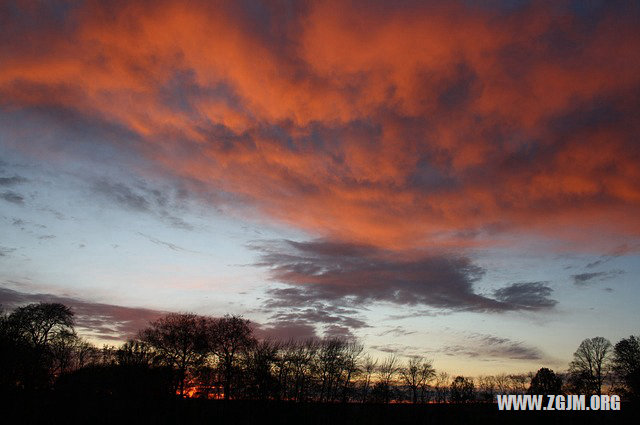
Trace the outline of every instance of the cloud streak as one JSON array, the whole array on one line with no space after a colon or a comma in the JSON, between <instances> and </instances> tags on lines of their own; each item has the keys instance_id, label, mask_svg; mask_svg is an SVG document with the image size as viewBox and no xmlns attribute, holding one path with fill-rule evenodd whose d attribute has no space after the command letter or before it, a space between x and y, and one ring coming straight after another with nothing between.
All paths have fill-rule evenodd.
<instances>
[{"instance_id":1,"label":"cloud streak","mask_svg":"<svg viewBox=\"0 0 640 425\"><path fill-rule=\"evenodd\" d=\"M2 246L0 246L0 257L7 257L16 250L15 248L11 248Z\"/></svg>"},{"instance_id":2,"label":"cloud streak","mask_svg":"<svg viewBox=\"0 0 640 425\"><path fill-rule=\"evenodd\" d=\"M161 189L151 187L146 183L142 181L136 183L135 188L128 184L112 181L105 178L95 180L90 189L92 194L96 195L125 210L154 215L170 225L177 228L188 230L192 230L193 227L175 214L184 208L184 195L184 191L179 188L173 188L169 189L165 187Z\"/></svg>"},{"instance_id":3,"label":"cloud streak","mask_svg":"<svg viewBox=\"0 0 640 425\"><path fill-rule=\"evenodd\" d=\"M0 199L2 199L8 202L19 205L24 205L24 197L21 195L15 192L11 191L6 191L2 193L0 193Z\"/></svg>"},{"instance_id":4,"label":"cloud streak","mask_svg":"<svg viewBox=\"0 0 640 425\"><path fill-rule=\"evenodd\" d=\"M0 186L11 186L27 182L28 180L20 176L13 176L11 177L0 177Z\"/></svg>"},{"instance_id":5,"label":"cloud streak","mask_svg":"<svg viewBox=\"0 0 640 425\"><path fill-rule=\"evenodd\" d=\"M447 355L454 356L458 356L462 355L471 358L494 359L528 360L533 361L543 359L544 355L538 348L507 338L492 335L475 333L467 336L464 345L450 345L443 347L442 351Z\"/></svg>"},{"instance_id":6,"label":"cloud streak","mask_svg":"<svg viewBox=\"0 0 640 425\"><path fill-rule=\"evenodd\" d=\"M612 270L607 272L602 271L600 272L591 272L583 273L572 275L574 285L581 287L588 286L596 282L601 281L612 279L620 275L626 273L622 270Z\"/></svg>"},{"instance_id":7,"label":"cloud streak","mask_svg":"<svg viewBox=\"0 0 640 425\"><path fill-rule=\"evenodd\" d=\"M151 236L138 232L137 234L143 237L153 243L157 245L163 246L177 252L198 253L200 252L190 250L177 245L170 242L163 241Z\"/></svg>"}]
</instances>

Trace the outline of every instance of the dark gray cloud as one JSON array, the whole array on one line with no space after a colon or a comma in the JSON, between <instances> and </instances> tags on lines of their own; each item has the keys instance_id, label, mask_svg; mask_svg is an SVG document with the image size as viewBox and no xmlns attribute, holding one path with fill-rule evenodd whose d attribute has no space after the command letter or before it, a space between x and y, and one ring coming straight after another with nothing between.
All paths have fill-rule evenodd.
<instances>
[{"instance_id":1,"label":"dark gray cloud","mask_svg":"<svg viewBox=\"0 0 640 425\"><path fill-rule=\"evenodd\" d=\"M595 282L608 280L625 273L623 270L610 270L612 271L590 272L572 275L573 283L578 286L583 286L583 287Z\"/></svg>"},{"instance_id":2,"label":"dark gray cloud","mask_svg":"<svg viewBox=\"0 0 640 425\"><path fill-rule=\"evenodd\" d=\"M0 177L0 186L12 186L18 184L24 183L28 181L27 179L20 176L13 176L11 177Z\"/></svg>"},{"instance_id":3,"label":"dark gray cloud","mask_svg":"<svg viewBox=\"0 0 640 425\"><path fill-rule=\"evenodd\" d=\"M501 311L552 308L557 302L548 298L553 289L540 283L515 284L497 291L495 299L476 293L473 286L484 274L484 270L465 257L449 255L403 255L367 246L326 241L298 242L285 240L257 243L251 246L261 252L260 260L256 265L268 268L272 279L288 285L287 288L268 291L271 298L264 305L269 308L282 308L307 305L314 301L330 302L335 305L362 307L373 302L387 302L399 305L428 307L447 310L464 311Z\"/></svg>"},{"instance_id":4,"label":"dark gray cloud","mask_svg":"<svg viewBox=\"0 0 640 425\"><path fill-rule=\"evenodd\" d=\"M21 292L6 288L0 288L0 303L4 309L12 309L21 305L38 302L55 302L64 304L70 307L75 314L76 327L85 335L107 340L119 341L134 337L139 330L147 326L149 322L156 319L164 314L164 312L143 308L124 307L115 305L90 302L71 297L42 293L34 294Z\"/></svg>"},{"instance_id":5,"label":"dark gray cloud","mask_svg":"<svg viewBox=\"0 0 640 425\"><path fill-rule=\"evenodd\" d=\"M536 310L550 308L556 305L557 301L549 298L554 290L546 284L549 282L522 282L520 283L514 283L508 286L499 289L494 292L496 299L508 304L515 306L525 310Z\"/></svg>"},{"instance_id":6,"label":"dark gray cloud","mask_svg":"<svg viewBox=\"0 0 640 425\"><path fill-rule=\"evenodd\" d=\"M542 360L543 354L538 348L527 345L520 341L515 341L508 338L499 337L492 335L474 333L466 336L464 344L449 345L442 348L442 352L451 356L462 356L487 359L496 358L522 360Z\"/></svg>"},{"instance_id":7,"label":"dark gray cloud","mask_svg":"<svg viewBox=\"0 0 640 425\"><path fill-rule=\"evenodd\" d=\"M500 312L514 310L538 310L552 308L557 302L549 298L553 290L541 282L517 283L497 290L494 299L477 293L472 285L484 275L484 270L471 262L468 258L453 256L404 256L368 246L324 241L300 242L285 240L254 243L251 247L261 252L259 266L268 268L271 279L285 285L268 288L261 311L270 315L270 319L281 326L311 327L327 336L332 335L351 336L353 332L370 326L361 317L361 311L374 302L386 302L418 310L401 317L414 317L418 315L433 315L436 310L446 314L456 311ZM384 333L398 336L412 333L397 326Z\"/></svg>"},{"instance_id":8,"label":"dark gray cloud","mask_svg":"<svg viewBox=\"0 0 640 425\"><path fill-rule=\"evenodd\" d=\"M0 194L0 199L2 199L8 202L13 203L19 205L23 205L24 203L24 197L21 195L15 192L11 191L6 191Z\"/></svg>"}]
</instances>

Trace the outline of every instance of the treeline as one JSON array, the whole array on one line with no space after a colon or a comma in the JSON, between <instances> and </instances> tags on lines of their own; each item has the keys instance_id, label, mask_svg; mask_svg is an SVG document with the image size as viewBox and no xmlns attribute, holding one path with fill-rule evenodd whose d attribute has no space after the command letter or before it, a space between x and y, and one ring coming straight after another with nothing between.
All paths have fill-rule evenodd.
<instances>
[{"instance_id":1,"label":"treeline","mask_svg":"<svg viewBox=\"0 0 640 425\"><path fill-rule=\"evenodd\" d=\"M0 383L2 392L57 391L79 396L147 397L183 397L198 398L368 403L408 402L412 403L494 401L496 394L558 394L565 393L596 394L609 391L637 399L640 392L640 340L634 336L621 340L614 346L604 338L598 337L582 341L566 374L557 374L546 368L527 374L482 376L475 379L436 371L431 361L416 356L403 361L395 354L378 360L365 353L363 345L356 341L338 338L313 339L305 341L256 339L249 321L238 316L210 317L191 314L169 314L151 323L134 338L118 347L96 347L80 338L74 330L73 311L61 304L42 303L26 305L0 316Z\"/></svg>"}]
</instances>

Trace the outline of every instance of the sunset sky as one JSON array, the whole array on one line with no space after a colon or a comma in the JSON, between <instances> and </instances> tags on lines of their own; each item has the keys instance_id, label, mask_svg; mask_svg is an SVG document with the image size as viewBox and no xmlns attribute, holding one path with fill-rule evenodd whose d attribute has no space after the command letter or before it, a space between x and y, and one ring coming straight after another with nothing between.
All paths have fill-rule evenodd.
<instances>
[{"instance_id":1,"label":"sunset sky","mask_svg":"<svg viewBox=\"0 0 640 425\"><path fill-rule=\"evenodd\" d=\"M438 370L472 375L531 371L543 366L563 371L582 339L601 335L613 341L640 332L640 7L639 1L306 1L162 1L0 0L0 302L5 308L45 299L73 306L81 333L99 344L120 342L165 311L217 315L238 313L260 324L259 335L281 337L358 336L372 355L425 355Z\"/></svg>"}]
</instances>

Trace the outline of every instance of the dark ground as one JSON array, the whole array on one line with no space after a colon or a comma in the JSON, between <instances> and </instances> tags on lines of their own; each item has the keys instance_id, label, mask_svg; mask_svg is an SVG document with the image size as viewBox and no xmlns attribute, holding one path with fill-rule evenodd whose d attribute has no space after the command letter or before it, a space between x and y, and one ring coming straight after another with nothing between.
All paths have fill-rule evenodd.
<instances>
[{"instance_id":1,"label":"dark ground","mask_svg":"<svg viewBox=\"0 0 640 425\"><path fill-rule=\"evenodd\" d=\"M4 398L3 418L12 418L2 423L31 424L215 424L313 424L388 424L392 425L411 424L537 424L546 425L574 423L579 424L622 424L631 423L640 416L640 411L636 406L622 404L620 411L586 412L555 412L539 411L535 412L499 411L496 404L435 404L427 405L333 404L278 402L195 400L164 399L126 400L109 397L72 399L49 393L43 396L36 395Z\"/></svg>"}]
</instances>

